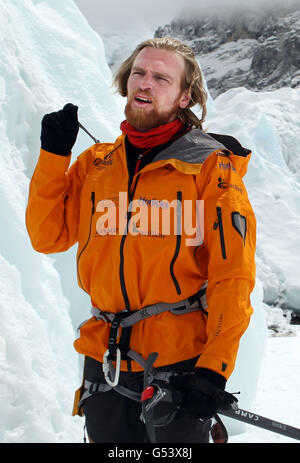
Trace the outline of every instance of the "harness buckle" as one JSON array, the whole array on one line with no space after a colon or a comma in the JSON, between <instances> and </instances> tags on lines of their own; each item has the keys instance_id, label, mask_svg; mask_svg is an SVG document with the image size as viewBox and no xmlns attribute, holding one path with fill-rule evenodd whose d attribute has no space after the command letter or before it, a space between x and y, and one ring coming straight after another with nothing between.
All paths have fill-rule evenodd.
<instances>
[{"instance_id":1,"label":"harness buckle","mask_svg":"<svg viewBox=\"0 0 300 463\"><path fill-rule=\"evenodd\" d=\"M112 363L112 360L108 360L108 357L110 354L109 350L106 351L103 356L103 371L106 382L112 387L114 387L118 385L120 373L121 359L121 352L119 348L117 346L116 351L116 366L115 370L114 367ZM109 375L113 373L114 371L114 377L112 380Z\"/></svg>"}]
</instances>

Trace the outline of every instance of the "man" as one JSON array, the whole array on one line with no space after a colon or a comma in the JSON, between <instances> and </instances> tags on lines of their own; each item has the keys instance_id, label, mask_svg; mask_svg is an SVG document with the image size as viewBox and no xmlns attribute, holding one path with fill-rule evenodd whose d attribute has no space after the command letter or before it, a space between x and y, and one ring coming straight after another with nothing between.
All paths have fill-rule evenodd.
<instances>
[{"instance_id":1,"label":"man","mask_svg":"<svg viewBox=\"0 0 300 463\"><path fill-rule=\"evenodd\" d=\"M199 67L191 49L175 39L163 38L144 41L121 66L115 77L115 84L120 94L127 98L126 119L121 125L122 135L113 143L96 144L82 153L69 169L70 154L78 132L77 107L69 104L62 110L45 116L42 122L41 153L31 183L26 218L28 231L34 248L39 252L48 253L64 251L78 241L77 268L79 286L91 296L93 316L80 327L80 338L75 341L75 349L85 356L84 383L80 391L78 413L84 413L90 442L144 442L154 437L159 442L208 442L211 419L221 407L228 406L233 399L224 392L226 382L234 368L240 338L246 329L252 312L250 296L255 280L255 218L242 180L251 153L232 137L205 133L201 128L206 114L206 96ZM156 405L142 411L146 427L140 418L142 408L140 399L144 384L154 384L154 398L161 398L160 391L169 391ZM147 359L152 352L159 353L150 376L143 377ZM196 104L200 105L203 117L197 118L190 108ZM152 404L150 388L150 394L142 404Z\"/></svg>"}]
</instances>

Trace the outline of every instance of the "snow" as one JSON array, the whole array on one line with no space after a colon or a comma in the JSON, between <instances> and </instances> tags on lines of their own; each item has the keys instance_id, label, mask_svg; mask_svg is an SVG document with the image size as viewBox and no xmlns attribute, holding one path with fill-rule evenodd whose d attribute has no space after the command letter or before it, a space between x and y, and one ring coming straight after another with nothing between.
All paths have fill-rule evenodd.
<instances>
[{"instance_id":1,"label":"snow","mask_svg":"<svg viewBox=\"0 0 300 463\"><path fill-rule=\"evenodd\" d=\"M75 248L61 255L46 256L32 251L24 221L29 183L39 152L40 123L44 114L59 109L69 101L79 106L79 119L93 135L105 142L113 140L119 134L119 125L123 117L124 100L113 93L111 86L111 71L106 61L125 39L115 35L112 41L106 36L106 47L111 43L112 49L105 50L102 38L93 30L72 1L34 0L11 0L2 2L0 13L0 25L2 44L0 51L0 135L1 145L0 168L0 208L2 219L0 233L0 371L1 375L0 392L1 415L0 420L0 443L70 443L82 442L84 421L80 418L71 416L74 390L80 385L82 360L72 348L78 324L89 316L90 299L76 286ZM258 231L257 262L257 283L251 298L254 310L249 328L242 338L235 371L229 380L227 389L232 392L241 391L238 402L241 407L295 426L299 426L300 407L299 386L299 327L290 325L289 316L278 305L300 309L299 245L300 218L299 185L300 179L299 160L300 125L298 115L300 90L285 88L269 93L254 93L238 87L209 102L208 130L234 135L254 152L245 181L257 218ZM231 442L286 442L290 439L226 419ZM81 130L73 152L73 160L93 142ZM127 41L122 50L130 50L133 41ZM140 30L132 33L136 39L143 38Z\"/></svg>"},{"instance_id":2,"label":"snow","mask_svg":"<svg viewBox=\"0 0 300 463\"><path fill-rule=\"evenodd\" d=\"M253 154L245 180L249 196L257 218L257 277L264 283L264 300L269 304L289 307L299 311L300 301L300 274L299 265L300 243L299 239L300 225L300 154L298 149L300 138L300 127L297 115L300 102L300 89L283 88L272 92L252 92L245 89L236 88L221 95L211 103L211 118L208 124L208 130L232 134L245 146L252 150Z\"/></svg>"},{"instance_id":3,"label":"snow","mask_svg":"<svg viewBox=\"0 0 300 463\"><path fill-rule=\"evenodd\" d=\"M252 48L256 46L256 40L244 39L237 42L228 42L218 47L217 49L206 54L201 54L201 65L207 80L214 79L220 80L220 79L231 74L234 69L236 73L239 69L241 72L250 71L252 59L251 54ZM222 62L222 66L220 66L220 62ZM216 41L216 38L212 39Z\"/></svg>"},{"instance_id":4,"label":"snow","mask_svg":"<svg viewBox=\"0 0 300 463\"><path fill-rule=\"evenodd\" d=\"M300 375L299 352L299 345L300 327L294 327L294 334L291 336L269 337L262 367L262 372L258 384L256 398L251 410L262 416L299 428L300 405L300 393L298 385ZM245 433L230 436L229 443L296 443L297 441L291 438L270 432L250 425L246 425Z\"/></svg>"}]
</instances>

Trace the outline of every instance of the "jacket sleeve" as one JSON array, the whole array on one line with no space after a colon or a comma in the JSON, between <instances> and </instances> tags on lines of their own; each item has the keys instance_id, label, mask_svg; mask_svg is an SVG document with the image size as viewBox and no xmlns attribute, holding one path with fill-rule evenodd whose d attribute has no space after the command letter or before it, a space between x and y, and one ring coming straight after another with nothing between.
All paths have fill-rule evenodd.
<instances>
[{"instance_id":1,"label":"jacket sleeve","mask_svg":"<svg viewBox=\"0 0 300 463\"><path fill-rule=\"evenodd\" d=\"M80 155L73 165L69 168L71 156L66 157L50 153L41 149L40 156L30 183L28 202L26 212L26 225L32 246L36 251L44 253L54 253L64 251L68 249L78 241L78 229L80 209L80 195L82 186L87 173L92 154L89 149Z\"/></svg>"},{"instance_id":2,"label":"jacket sleeve","mask_svg":"<svg viewBox=\"0 0 300 463\"><path fill-rule=\"evenodd\" d=\"M226 160L227 169L224 169L224 156L220 161L219 156L214 154L204 168L204 177L199 188L202 192L201 196L204 201L204 243L197 251L197 260L200 267L206 262L200 273L208 276L207 294L208 313L206 329L207 339L204 349L195 367L207 368L214 371L228 379L234 368L241 337L247 328L253 311L250 300L250 296L255 284L255 257L256 235L256 220L241 176L235 168L230 158Z\"/></svg>"}]
</instances>

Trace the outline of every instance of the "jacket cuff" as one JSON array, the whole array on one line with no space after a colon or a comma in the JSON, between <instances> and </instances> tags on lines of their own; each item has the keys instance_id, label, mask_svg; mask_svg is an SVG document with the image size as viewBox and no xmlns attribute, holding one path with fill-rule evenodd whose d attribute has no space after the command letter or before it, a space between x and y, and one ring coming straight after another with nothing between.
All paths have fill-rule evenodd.
<instances>
[{"instance_id":1,"label":"jacket cuff","mask_svg":"<svg viewBox=\"0 0 300 463\"><path fill-rule=\"evenodd\" d=\"M45 152L50 153L53 155L61 156L63 157L67 157L71 156L72 152L70 150L68 153L64 152L65 153L59 152L61 153L56 153L52 151L47 150L45 147L41 146L41 150Z\"/></svg>"},{"instance_id":2,"label":"jacket cuff","mask_svg":"<svg viewBox=\"0 0 300 463\"><path fill-rule=\"evenodd\" d=\"M211 370L204 368L199 368L195 370L197 375L198 376L212 383L218 388L224 390L227 382L226 378L219 374Z\"/></svg>"}]
</instances>

